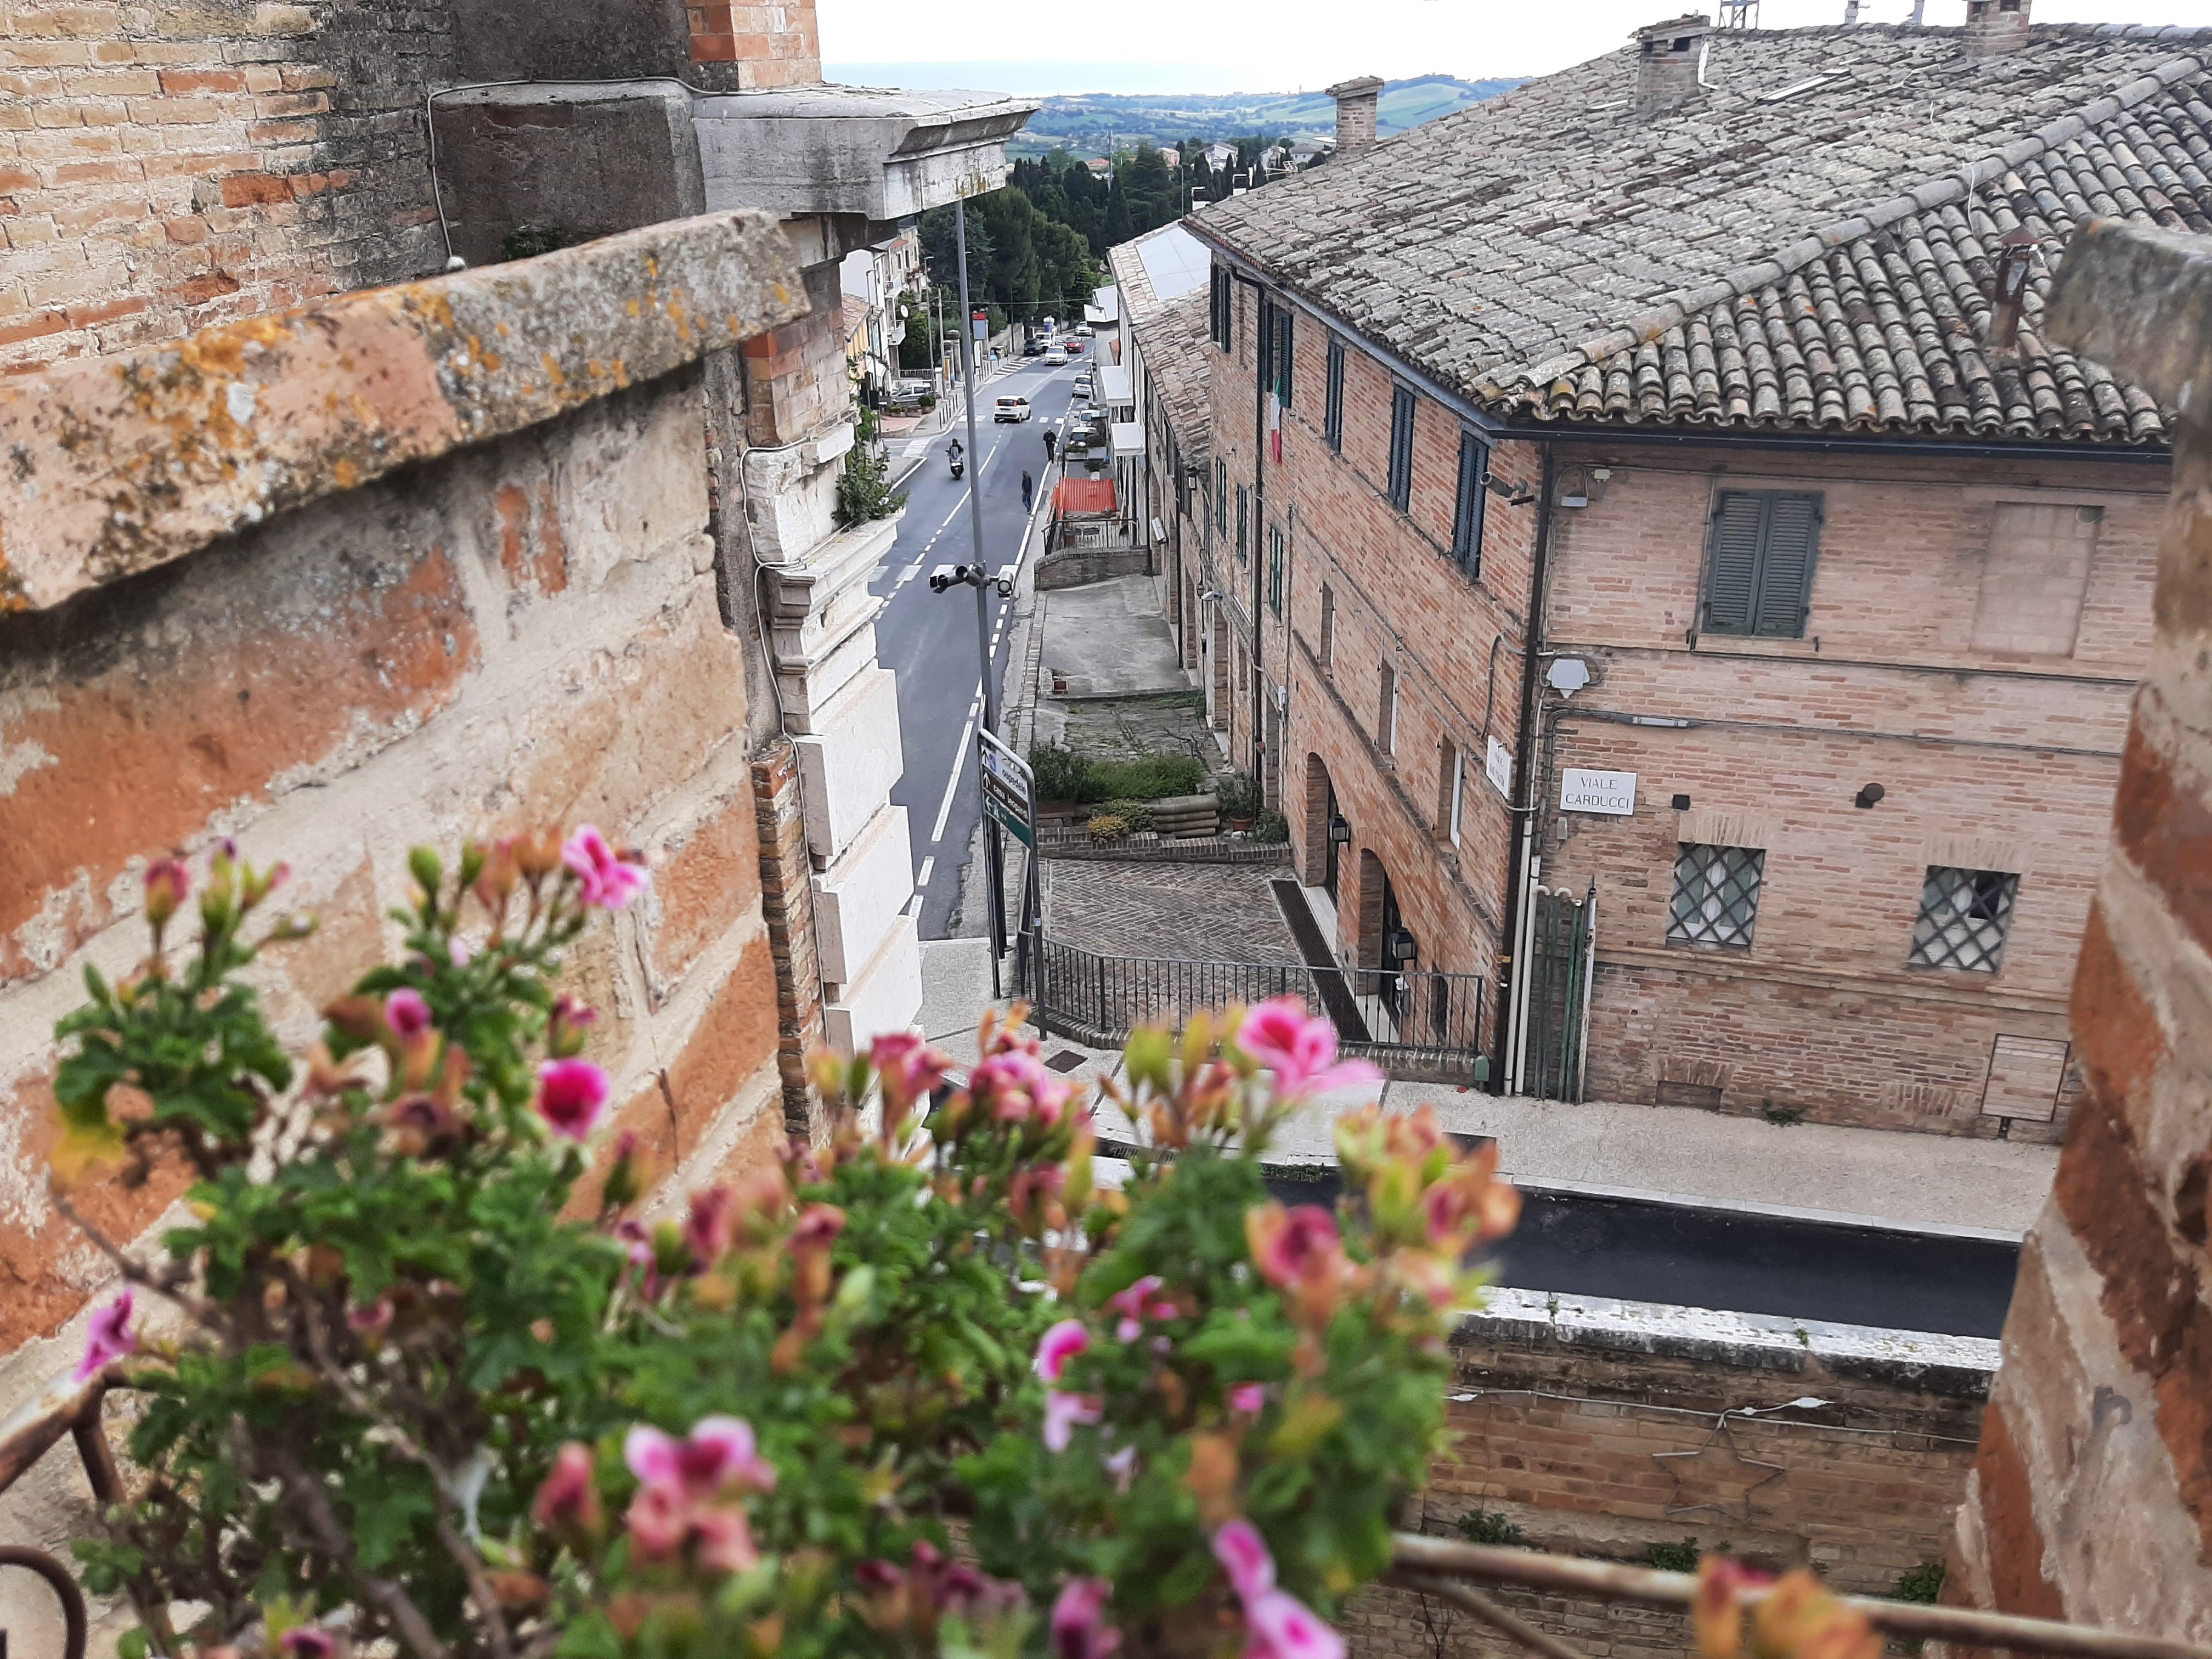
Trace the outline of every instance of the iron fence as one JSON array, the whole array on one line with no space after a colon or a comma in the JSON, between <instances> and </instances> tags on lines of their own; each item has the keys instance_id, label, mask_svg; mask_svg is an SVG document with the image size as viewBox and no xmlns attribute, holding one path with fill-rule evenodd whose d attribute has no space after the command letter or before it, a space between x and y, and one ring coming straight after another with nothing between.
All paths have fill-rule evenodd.
<instances>
[{"instance_id":1,"label":"iron fence","mask_svg":"<svg viewBox=\"0 0 2212 1659\"><path fill-rule=\"evenodd\" d=\"M1485 981L1480 975L1164 958L1107 954L1046 939L1033 972L1024 953L1024 989L1047 1029L1093 1046L1116 1046L1136 1026L1156 1023L1181 1024L1199 1011L1290 995L1300 998L1310 1012L1328 1017L1336 1030L1340 1053L1369 1058L1395 1075L1480 1081L1489 1075L1484 1048Z\"/></svg>"}]
</instances>

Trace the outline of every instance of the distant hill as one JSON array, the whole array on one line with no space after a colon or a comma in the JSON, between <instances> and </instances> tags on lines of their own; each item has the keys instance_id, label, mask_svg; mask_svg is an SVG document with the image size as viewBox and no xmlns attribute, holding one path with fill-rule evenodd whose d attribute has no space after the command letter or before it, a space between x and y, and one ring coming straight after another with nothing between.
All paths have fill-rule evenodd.
<instances>
[{"instance_id":1,"label":"distant hill","mask_svg":"<svg viewBox=\"0 0 2212 1659\"><path fill-rule=\"evenodd\" d=\"M1073 94L1048 97L1024 131L1008 145L1011 154L1033 155L1066 144L1085 154L1103 154L1109 135L1118 147L1142 140L1169 146L1192 137L1209 143L1251 137L1324 138L1334 135L1334 100L1317 91L1295 94ZM1443 74L1387 82L1378 109L1378 131L1385 137L1470 106L1522 83L1517 77L1467 81Z\"/></svg>"}]
</instances>

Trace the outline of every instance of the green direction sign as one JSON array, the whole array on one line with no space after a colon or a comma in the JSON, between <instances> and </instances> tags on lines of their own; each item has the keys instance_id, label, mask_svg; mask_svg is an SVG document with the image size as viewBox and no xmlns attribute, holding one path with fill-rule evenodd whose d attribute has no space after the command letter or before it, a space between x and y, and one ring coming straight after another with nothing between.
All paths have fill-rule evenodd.
<instances>
[{"instance_id":1,"label":"green direction sign","mask_svg":"<svg viewBox=\"0 0 2212 1659\"><path fill-rule=\"evenodd\" d=\"M987 813L1032 851L1037 845L1031 807L1033 787L1030 771L1024 762L991 733L979 731L977 735L982 799Z\"/></svg>"}]
</instances>

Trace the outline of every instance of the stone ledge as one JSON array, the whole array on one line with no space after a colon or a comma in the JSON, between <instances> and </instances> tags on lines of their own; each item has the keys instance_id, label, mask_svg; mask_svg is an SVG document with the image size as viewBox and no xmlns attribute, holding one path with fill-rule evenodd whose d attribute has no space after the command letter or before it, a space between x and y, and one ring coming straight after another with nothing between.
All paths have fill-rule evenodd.
<instances>
[{"instance_id":1,"label":"stone ledge","mask_svg":"<svg viewBox=\"0 0 2212 1659\"><path fill-rule=\"evenodd\" d=\"M1985 1398L2002 1352L1997 1340L1749 1314L1493 1287L1485 1291L1485 1305L1462 1316L1455 1339L1468 1343L1503 1338L1643 1353L1737 1368L1791 1372L1810 1370L1815 1363L1839 1376L1893 1382L1972 1399Z\"/></svg>"},{"instance_id":2,"label":"stone ledge","mask_svg":"<svg viewBox=\"0 0 2212 1659\"><path fill-rule=\"evenodd\" d=\"M745 210L665 222L528 260L354 295L202 331L165 347L72 362L0 389L0 611L48 608L77 593L182 557L222 536L459 447L527 428L802 315L808 308L792 249L769 216Z\"/></svg>"}]
</instances>

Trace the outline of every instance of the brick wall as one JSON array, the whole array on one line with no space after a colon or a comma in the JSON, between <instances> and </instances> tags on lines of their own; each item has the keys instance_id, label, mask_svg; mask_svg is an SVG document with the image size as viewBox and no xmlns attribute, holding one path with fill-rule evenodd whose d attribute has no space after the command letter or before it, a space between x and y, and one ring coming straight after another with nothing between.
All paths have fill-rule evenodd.
<instances>
[{"instance_id":1,"label":"brick wall","mask_svg":"<svg viewBox=\"0 0 2212 1659\"><path fill-rule=\"evenodd\" d=\"M1719 1546L1773 1569L1811 1563L1840 1591L1891 1595L1899 1576L1942 1554L1973 1456L1995 1344L1967 1341L1913 1352L1901 1336L1676 1310L1503 1291L1492 1310L1467 1322L1454 1344L1458 1375L1448 1419L1449 1445L1403 1521L1412 1529L1451 1537L1472 1510L1519 1528L1528 1546L1645 1565L1652 1544ZM1358 1659L1437 1659L1440 1652L1512 1653L1463 1616L1406 1591L1385 1589L1359 1598L1342 1622ZM1684 1616L1508 1589L1498 1597L1585 1652L1679 1655L1692 1645ZM1800 1411L1770 1408L1807 1397L1821 1403Z\"/></svg>"},{"instance_id":2,"label":"brick wall","mask_svg":"<svg viewBox=\"0 0 2212 1659\"><path fill-rule=\"evenodd\" d=\"M1255 518L1253 565L1237 566L1233 551L1233 491L1255 482L1259 434L1254 401L1259 307L1255 289L1237 285L1236 353L1208 348L1212 449L1225 462L1232 504L1230 538L1216 537L1215 565L1250 612L1255 569L1261 576L1261 653L1269 697L1287 690L1282 792L1297 866L1309 883L1321 880L1326 827L1316 807L1331 785L1355 839L1340 852L1340 868L1355 872L1364 853L1380 860L1407 923L1422 945L1419 967L1495 976L1513 830L1506 798L1483 780L1487 738L1514 745L1534 510L1492 497L1481 570L1472 578L1449 559L1461 428L1458 420L1427 398L1416 406L1414 487L1405 514L1386 499L1394 380L1387 367L1348 343L1340 449L1325 441L1328 331L1310 314L1295 318L1292 402L1282 418L1282 459L1264 461L1265 501ZM1278 617L1264 602L1267 532L1279 527L1287 546L1285 611ZM1350 958L1375 918L1362 918L1350 879L1340 884L1338 949ZM1447 746L1464 761L1459 840L1450 838L1449 792L1439 785ZM1389 667L1396 690L1393 740L1387 754L1377 746L1382 670ZM1533 459L1501 448L1493 461L1500 478L1522 479ZM1249 710L1237 699L1232 753L1249 756ZM1325 661L1322 641L1323 588L1332 611Z\"/></svg>"},{"instance_id":3,"label":"brick wall","mask_svg":"<svg viewBox=\"0 0 2212 1659\"><path fill-rule=\"evenodd\" d=\"M2207 1177L2212 1164L2204 1008L2212 989L2203 871L2212 848L2212 730L2203 668L2212 631L2204 574L2212 554L2212 441L2188 389L2212 356L2212 294L2203 276L2212 241L2092 221L2076 237L2045 315L2051 337L2184 410L2171 503L2159 552L2155 645L2127 736L2112 848L2086 931L2071 1010L2087 1089L2068 1133L2052 1198L2026 1244L1979 1455L1959 1518L1945 1598L1962 1604L2102 1624L2201 1644L2212 1640L2212 1261L2207 1257Z\"/></svg>"},{"instance_id":4,"label":"brick wall","mask_svg":"<svg viewBox=\"0 0 2212 1659\"><path fill-rule=\"evenodd\" d=\"M2134 464L1984 462L1966 477L1942 463L1664 454L1592 447L1562 450L1560 473L1590 504L1558 514L1547 648L1587 663L1594 683L1548 705L1540 793L1546 882L1580 891L1595 879L1601 916L1589 1089L1599 1097L1796 1110L1823 1121L1966 1133L2051 1139L2075 1091L2065 1066L2064 994L2103 851L2129 696L2148 656L2151 578L2165 469ZM1803 640L1698 635L1706 519L1722 488L1818 492L1826 509ZM1976 647L1977 622L2007 585L1986 571L1997 503L2022 498L2100 513L2071 654L2002 653ZM1929 866L1999 869L2020 876L2016 906L1995 973L1907 966ZM1765 854L1753 942L1741 950L1668 943L1675 859L1682 842L1758 847ZM1568 767L1638 773L1633 817L1558 811L1560 775ZM2033 1101L1989 1085L2001 1039L2051 1074ZM1884 792L1871 808L1855 805L1869 783ZM1692 720L1687 730L1626 721Z\"/></svg>"},{"instance_id":5,"label":"brick wall","mask_svg":"<svg viewBox=\"0 0 2212 1659\"><path fill-rule=\"evenodd\" d=\"M0 441L18 460L0 490L0 544L19 560L15 606L0 618L0 841L10 852L0 887L0 1410L42 1382L74 1350L57 1336L108 1273L48 1201L54 1021L79 1003L87 964L120 979L143 953L139 881L148 858L174 851L198 860L228 835L256 862L291 860L290 903L321 919L316 936L264 955L260 988L284 1038L301 1047L319 1030L319 1010L398 942L386 910L404 900L408 847L586 821L645 852L656 873L652 895L579 945L564 982L603 1012L592 1048L614 1076L622 1124L641 1135L674 1193L762 1158L783 1136L777 1000L746 738L745 643L721 623L708 520L702 330L629 320L656 293L750 331L788 317L796 279L785 240L763 216L714 216L406 290L326 301L298 325L218 331L118 363L85 362L0 385ZM186 485L133 527L138 564L116 569L68 530L137 462ZM100 1186L77 1200L113 1237L134 1238L183 1190L182 1170L163 1168L144 1187ZM542 362L601 349L628 362L633 384L592 390L580 356L566 364L561 407L544 405ZM28 1541L66 1533L28 1482L0 1510L0 1532ZM508 342L523 370L466 372L472 349L436 317ZM112 404L110 386L167 379L180 387L177 408ZM377 404L330 338L386 368ZM234 464L200 484L185 458L210 449ZM231 504L240 478L266 495Z\"/></svg>"},{"instance_id":6,"label":"brick wall","mask_svg":"<svg viewBox=\"0 0 2212 1659\"><path fill-rule=\"evenodd\" d=\"M272 4L261 0L160 0L152 6L15 4L0 15L0 370L24 373L62 357L112 352L334 293L436 271L444 263L425 163L420 102L427 86L459 80L450 23L443 7L354 0Z\"/></svg>"}]
</instances>

